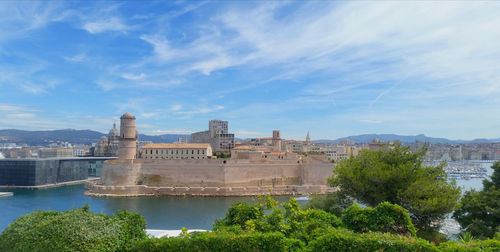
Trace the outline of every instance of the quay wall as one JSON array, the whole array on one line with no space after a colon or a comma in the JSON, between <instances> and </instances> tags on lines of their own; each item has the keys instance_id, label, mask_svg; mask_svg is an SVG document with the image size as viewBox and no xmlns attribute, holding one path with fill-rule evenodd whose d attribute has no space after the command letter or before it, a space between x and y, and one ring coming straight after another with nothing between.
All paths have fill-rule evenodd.
<instances>
[{"instance_id":1,"label":"quay wall","mask_svg":"<svg viewBox=\"0 0 500 252\"><path fill-rule=\"evenodd\" d=\"M147 196L231 196L256 196L265 194L276 195L292 195L315 194L323 194L333 192L337 189L323 185L308 185L298 186L294 185L290 186L257 186L235 187L158 187L142 185L116 186L108 186L95 184L93 181L86 184L86 185L89 190L85 192L86 195L100 197L124 197Z\"/></svg>"}]
</instances>

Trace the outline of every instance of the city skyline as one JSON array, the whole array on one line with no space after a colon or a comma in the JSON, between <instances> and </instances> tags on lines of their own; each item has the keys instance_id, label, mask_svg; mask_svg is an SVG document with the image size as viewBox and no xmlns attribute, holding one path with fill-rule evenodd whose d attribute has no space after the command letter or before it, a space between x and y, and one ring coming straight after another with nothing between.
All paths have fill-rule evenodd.
<instances>
[{"instance_id":1,"label":"city skyline","mask_svg":"<svg viewBox=\"0 0 500 252\"><path fill-rule=\"evenodd\" d=\"M424 135L454 139L499 138L500 106L500 73L497 66L500 59L500 15L500 2L339 2L335 1L289 2L135 2L44 2L2 1L0 7L0 129L12 128L30 130L74 128L107 132L123 113L130 112L136 116L138 131L149 135L168 134L188 134L206 129L209 119L229 120L229 130L239 138L271 136L272 130L279 129L282 135L292 139L304 139L308 130L313 139L334 139L351 135L392 133L402 135Z\"/></svg>"}]
</instances>

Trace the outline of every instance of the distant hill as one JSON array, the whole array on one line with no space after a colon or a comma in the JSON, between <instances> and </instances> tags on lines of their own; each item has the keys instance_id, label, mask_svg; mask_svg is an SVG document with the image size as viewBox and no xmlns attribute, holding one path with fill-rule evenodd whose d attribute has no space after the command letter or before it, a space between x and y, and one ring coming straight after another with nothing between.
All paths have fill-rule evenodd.
<instances>
[{"instance_id":1,"label":"distant hill","mask_svg":"<svg viewBox=\"0 0 500 252\"><path fill-rule=\"evenodd\" d=\"M0 143L10 143L34 145L47 145L52 142L68 142L74 144L84 144L89 145L98 142L102 136L108 135L97 131L87 130L78 130L70 129L43 131L28 131L11 129L0 130ZM376 138L384 142L390 141L392 142L398 140L404 143L413 143L417 141L435 143L485 143L500 142L500 138L492 139L457 140L451 140L444 138L438 138L428 137L422 134L413 136L408 136L392 134L363 134L365 135L350 136L332 140L327 139L315 140L314 143L339 143L343 140L351 140L357 143L367 143L372 141ZM168 134L151 136L143 134L139 134L139 141L151 141L155 143L165 142L169 143L177 141L179 137L185 137L190 138L190 135L184 134ZM242 139L235 138L237 141Z\"/></svg>"},{"instance_id":2,"label":"distant hill","mask_svg":"<svg viewBox=\"0 0 500 252\"><path fill-rule=\"evenodd\" d=\"M52 142L68 142L74 144L84 144L89 145L98 142L102 136L107 136L107 134L90 130L80 130L68 129L44 131L28 131L12 129L6 129L4 130L0 130L0 143L10 143L34 145L46 145ZM142 134L139 134L139 141L166 142L173 142L177 141L179 137L190 137L190 135L174 134L167 134L155 136L150 136Z\"/></svg>"},{"instance_id":3,"label":"distant hill","mask_svg":"<svg viewBox=\"0 0 500 252\"><path fill-rule=\"evenodd\" d=\"M400 141L403 143L413 143L417 141L423 142L436 143L448 143L452 144L461 143L487 143L500 142L500 138L492 139L485 139L463 140L451 140L444 138L435 138L426 136L422 134L413 136L408 136L392 134L362 134L364 135L351 136L340 138L335 140L331 140L325 139L312 141L315 143L339 143L343 140L351 140L357 143L367 143L371 142L376 138L384 142L389 142Z\"/></svg>"}]
</instances>

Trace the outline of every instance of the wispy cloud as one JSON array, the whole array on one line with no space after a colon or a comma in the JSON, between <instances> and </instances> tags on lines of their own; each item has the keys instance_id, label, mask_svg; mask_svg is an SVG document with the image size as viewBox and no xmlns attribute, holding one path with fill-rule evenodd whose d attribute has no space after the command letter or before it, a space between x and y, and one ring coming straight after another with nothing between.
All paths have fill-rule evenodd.
<instances>
[{"instance_id":1,"label":"wispy cloud","mask_svg":"<svg viewBox=\"0 0 500 252\"><path fill-rule=\"evenodd\" d=\"M63 56L64 59L70 62L83 62L86 58L86 54L84 53L81 53L77 54L73 56Z\"/></svg>"},{"instance_id":2,"label":"wispy cloud","mask_svg":"<svg viewBox=\"0 0 500 252\"><path fill-rule=\"evenodd\" d=\"M145 78L147 76L143 73L141 73L137 75L132 74L128 73L125 73L120 76L123 78L129 80L140 80Z\"/></svg>"},{"instance_id":3,"label":"wispy cloud","mask_svg":"<svg viewBox=\"0 0 500 252\"><path fill-rule=\"evenodd\" d=\"M94 21L84 23L82 29L83 29L92 34L96 34L109 31L121 32L125 32L131 28L125 24L122 20L116 17L110 17L110 18L102 20Z\"/></svg>"}]
</instances>

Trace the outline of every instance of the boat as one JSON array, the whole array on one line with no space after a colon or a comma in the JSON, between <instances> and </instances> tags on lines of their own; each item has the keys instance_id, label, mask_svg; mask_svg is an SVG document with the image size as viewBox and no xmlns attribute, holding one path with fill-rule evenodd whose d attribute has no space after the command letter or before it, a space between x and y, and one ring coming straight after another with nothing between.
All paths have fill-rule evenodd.
<instances>
[{"instance_id":1,"label":"boat","mask_svg":"<svg viewBox=\"0 0 500 252\"><path fill-rule=\"evenodd\" d=\"M0 192L0 197L9 197L14 195L13 192Z\"/></svg>"},{"instance_id":2,"label":"boat","mask_svg":"<svg viewBox=\"0 0 500 252\"><path fill-rule=\"evenodd\" d=\"M305 195L305 196L296 197L294 198L298 201L308 201L309 200L309 196Z\"/></svg>"}]
</instances>

